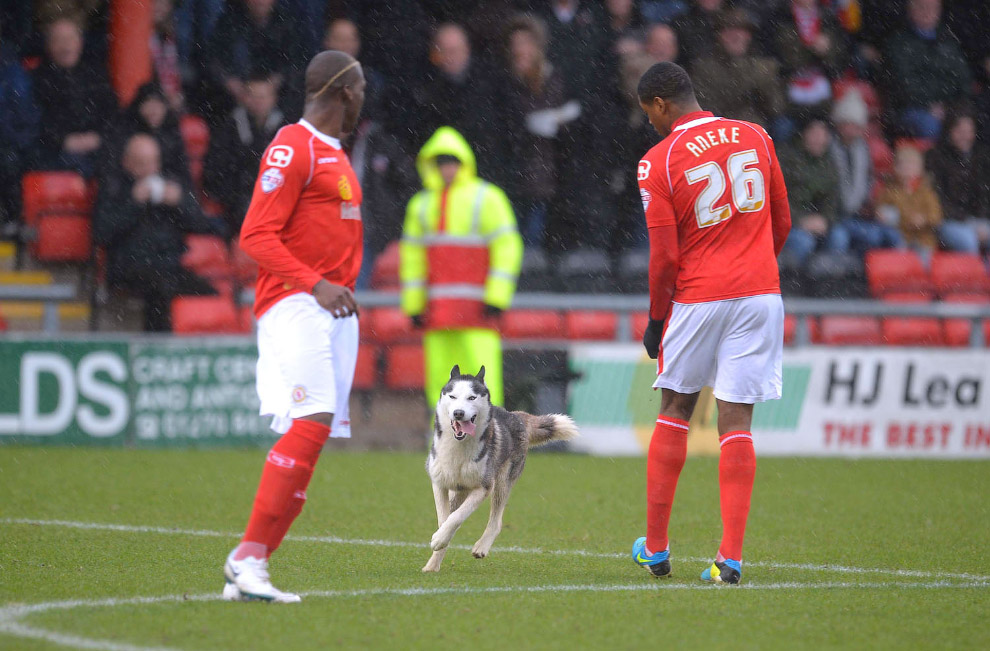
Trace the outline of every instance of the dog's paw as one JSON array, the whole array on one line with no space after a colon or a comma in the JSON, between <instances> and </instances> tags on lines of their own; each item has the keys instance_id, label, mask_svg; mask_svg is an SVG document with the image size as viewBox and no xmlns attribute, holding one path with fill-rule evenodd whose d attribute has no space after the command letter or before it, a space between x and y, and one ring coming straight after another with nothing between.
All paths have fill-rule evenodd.
<instances>
[{"instance_id":1,"label":"dog's paw","mask_svg":"<svg viewBox=\"0 0 990 651\"><path fill-rule=\"evenodd\" d=\"M445 548L449 545L451 537L449 533L441 527L434 534L431 539L431 549L434 551L439 551Z\"/></svg>"},{"instance_id":2,"label":"dog's paw","mask_svg":"<svg viewBox=\"0 0 990 651\"><path fill-rule=\"evenodd\" d=\"M435 562L432 558L427 563L422 569L422 573L436 573L440 571L440 562Z\"/></svg>"},{"instance_id":3,"label":"dog's paw","mask_svg":"<svg viewBox=\"0 0 990 651\"><path fill-rule=\"evenodd\" d=\"M477 559L485 558L490 552L492 544L482 539L476 542L476 543L472 549L472 555Z\"/></svg>"}]
</instances>

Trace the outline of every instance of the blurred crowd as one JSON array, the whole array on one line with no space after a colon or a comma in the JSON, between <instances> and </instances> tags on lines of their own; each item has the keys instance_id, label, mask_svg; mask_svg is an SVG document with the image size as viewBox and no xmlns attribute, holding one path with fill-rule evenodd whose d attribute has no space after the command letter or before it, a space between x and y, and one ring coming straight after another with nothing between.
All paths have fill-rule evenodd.
<instances>
[{"instance_id":1,"label":"blurred crowd","mask_svg":"<svg viewBox=\"0 0 990 651\"><path fill-rule=\"evenodd\" d=\"M413 161L421 145L441 125L459 130L476 152L479 176L502 187L510 197L528 251L554 256L590 251L605 256L613 269L647 245L634 171L639 157L657 141L634 96L637 79L653 62L677 61L691 72L703 107L719 115L759 122L774 136L790 192L794 229L780 261L785 269L800 269L819 256L858 257L876 247L912 248L926 257L937 248L986 254L990 241L990 38L990 4L979 0L495 0L154 0L154 33L149 43L155 76L126 107L119 107L107 73L108 4L105 0L2 0L0 50L0 216L6 236L18 233L20 175L30 169L71 169L97 181L99 197L93 218L95 242L107 249L110 281L124 285L159 276L163 294L207 290L179 269L183 233L200 231L234 238L250 197L261 153L278 128L299 118L303 107L302 72L311 55L323 48L343 50L362 60L368 85L363 121L346 142L365 195L366 261L360 284L366 286L375 257L400 235L405 205L420 186ZM202 116L211 134L202 168L191 169L179 127L181 115ZM151 250L176 256L172 272L141 268ZM154 227L134 229L127 215L136 210Z\"/></svg>"}]
</instances>

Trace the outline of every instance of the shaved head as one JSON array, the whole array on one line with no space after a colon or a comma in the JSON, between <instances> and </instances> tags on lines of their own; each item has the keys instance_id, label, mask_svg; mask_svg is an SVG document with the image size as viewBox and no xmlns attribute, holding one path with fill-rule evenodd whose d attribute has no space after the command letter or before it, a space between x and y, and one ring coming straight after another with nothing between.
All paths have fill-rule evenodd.
<instances>
[{"instance_id":1,"label":"shaved head","mask_svg":"<svg viewBox=\"0 0 990 651\"><path fill-rule=\"evenodd\" d=\"M316 55L308 65L305 74L305 82L306 94L308 98L314 98L318 95L325 95L336 89L356 83L363 75L355 59L345 52L334 50L326 50ZM341 74L348 66L352 67ZM333 79L332 83L328 84Z\"/></svg>"}]
</instances>

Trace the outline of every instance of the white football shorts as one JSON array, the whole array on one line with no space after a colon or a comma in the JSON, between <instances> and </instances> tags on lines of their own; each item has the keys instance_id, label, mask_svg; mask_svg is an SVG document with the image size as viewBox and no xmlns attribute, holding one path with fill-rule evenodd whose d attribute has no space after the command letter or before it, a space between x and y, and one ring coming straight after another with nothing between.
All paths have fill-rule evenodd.
<instances>
[{"instance_id":1,"label":"white football shorts","mask_svg":"<svg viewBox=\"0 0 990 651\"><path fill-rule=\"evenodd\" d=\"M357 315L337 319L320 306L311 294L297 293L280 300L261 316L257 323L259 355L256 384L261 405L260 414L273 416L272 429L285 434L293 419L324 412L334 414L331 437L350 438L349 400L358 353L359 328Z\"/></svg>"},{"instance_id":2,"label":"white football shorts","mask_svg":"<svg viewBox=\"0 0 990 651\"><path fill-rule=\"evenodd\" d=\"M770 294L734 299L690 304L674 303L662 339L661 355L658 361L658 376L653 386L687 394L696 393L706 386L712 387L715 398L729 402L751 404L780 398L782 386L782 359L784 310L780 295Z\"/></svg>"}]
</instances>

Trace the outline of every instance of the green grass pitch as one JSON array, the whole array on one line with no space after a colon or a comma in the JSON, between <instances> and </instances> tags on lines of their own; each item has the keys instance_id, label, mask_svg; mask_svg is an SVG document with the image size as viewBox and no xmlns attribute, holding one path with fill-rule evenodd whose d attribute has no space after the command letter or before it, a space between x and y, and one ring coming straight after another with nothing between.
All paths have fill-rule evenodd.
<instances>
[{"instance_id":1,"label":"green grass pitch","mask_svg":"<svg viewBox=\"0 0 990 651\"><path fill-rule=\"evenodd\" d=\"M716 459L690 459L683 471L672 518L673 579L656 581L627 557L632 541L645 531L645 460L533 454L509 501L504 529L488 559L474 560L468 550L485 526L487 504L458 532L440 575L421 574L436 522L423 455L325 452L309 490L309 504L271 564L276 586L308 595L299 606L220 602L221 564L246 520L264 455L262 450L158 451L0 447L0 649L325 649L329 648L642 649L990 648L990 462L760 459L746 545L743 587L710 586L696 578L715 552L720 533Z\"/></svg>"}]
</instances>

